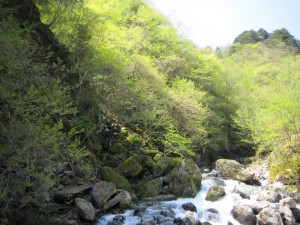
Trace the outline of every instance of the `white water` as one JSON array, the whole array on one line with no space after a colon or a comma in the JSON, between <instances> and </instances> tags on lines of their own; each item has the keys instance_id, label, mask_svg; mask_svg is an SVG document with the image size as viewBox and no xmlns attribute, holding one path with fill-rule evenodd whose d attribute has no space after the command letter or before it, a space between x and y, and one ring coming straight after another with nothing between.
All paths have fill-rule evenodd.
<instances>
[{"instance_id":1,"label":"white water","mask_svg":"<svg viewBox=\"0 0 300 225\"><path fill-rule=\"evenodd\" d=\"M179 217L184 211L182 208L182 204L189 202L193 203L196 207L198 213L194 213L195 218L200 220L202 222L209 222L213 225L223 225L228 223L228 221L235 225L241 225L232 217L231 212L233 206L239 204L252 205L256 202L256 198L259 193L251 193L251 199L242 199L238 194L232 193L233 189L238 183L237 181L229 180L225 180L226 186L224 186L226 194L225 196L217 201L213 202L207 201L205 199L208 189L213 185L212 181L205 174L202 183L202 187L201 189L195 198L180 198L174 201L162 202L152 205L147 208L147 211L149 215L160 212L166 208L170 208L174 211L176 215L175 217ZM136 225L141 221L139 217L133 215L133 210L128 210L123 214L126 218L123 225ZM106 215L98 221L98 225L106 225L113 220L115 215ZM209 209L215 209L219 212L218 214L205 211Z\"/></svg>"}]
</instances>

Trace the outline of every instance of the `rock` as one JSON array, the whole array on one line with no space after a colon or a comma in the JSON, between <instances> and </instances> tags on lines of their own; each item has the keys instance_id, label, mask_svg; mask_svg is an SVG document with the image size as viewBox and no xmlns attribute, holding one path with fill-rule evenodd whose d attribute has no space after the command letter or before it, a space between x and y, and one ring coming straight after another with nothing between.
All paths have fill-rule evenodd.
<instances>
[{"instance_id":1,"label":"rock","mask_svg":"<svg viewBox=\"0 0 300 225\"><path fill-rule=\"evenodd\" d=\"M214 186L210 187L205 198L205 200L210 201L216 201L220 198L224 196L225 196L225 191L223 187L217 186Z\"/></svg>"},{"instance_id":2,"label":"rock","mask_svg":"<svg viewBox=\"0 0 300 225\"><path fill-rule=\"evenodd\" d=\"M94 185L91 192L91 196L92 202L96 208L102 208L105 203L115 194L116 194L117 190L115 185L111 183L103 181L100 181Z\"/></svg>"},{"instance_id":3,"label":"rock","mask_svg":"<svg viewBox=\"0 0 300 225\"><path fill-rule=\"evenodd\" d=\"M179 164L175 159L167 156L163 156L161 157L160 157L156 164L154 168L154 174L157 176L162 176L166 174L172 170L175 166Z\"/></svg>"},{"instance_id":4,"label":"rock","mask_svg":"<svg viewBox=\"0 0 300 225\"><path fill-rule=\"evenodd\" d=\"M195 197L199 191L200 190L202 178L200 169L198 167L194 162L192 159L183 159L180 164L175 167L168 176L169 180L169 186L171 193L177 196L182 197Z\"/></svg>"},{"instance_id":5,"label":"rock","mask_svg":"<svg viewBox=\"0 0 300 225\"><path fill-rule=\"evenodd\" d=\"M264 190L258 195L257 200L258 201L268 201L274 203L279 202L282 198L280 194L272 191L266 190Z\"/></svg>"},{"instance_id":6,"label":"rock","mask_svg":"<svg viewBox=\"0 0 300 225\"><path fill-rule=\"evenodd\" d=\"M216 169L219 177L226 179L236 179L237 177L237 175L241 169L241 167L239 163L237 161L233 160L224 159L220 159L216 161Z\"/></svg>"},{"instance_id":7,"label":"rock","mask_svg":"<svg viewBox=\"0 0 300 225\"><path fill-rule=\"evenodd\" d=\"M182 204L182 207L184 210L188 210L193 212L197 212L197 208L196 207L193 203L190 202Z\"/></svg>"},{"instance_id":8,"label":"rock","mask_svg":"<svg viewBox=\"0 0 300 225\"><path fill-rule=\"evenodd\" d=\"M296 223L300 223L300 209L298 208L292 208L291 210L295 219Z\"/></svg>"},{"instance_id":9,"label":"rock","mask_svg":"<svg viewBox=\"0 0 300 225\"><path fill-rule=\"evenodd\" d=\"M281 199L279 202L280 205L284 206L288 206L290 208L296 208L296 203L294 199L290 197L286 197L288 198Z\"/></svg>"},{"instance_id":10,"label":"rock","mask_svg":"<svg viewBox=\"0 0 300 225\"><path fill-rule=\"evenodd\" d=\"M207 222L203 222L202 225L213 225L211 223Z\"/></svg>"},{"instance_id":11,"label":"rock","mask_svg":"<svg viewBox=\"0 0 300 225\"><path fill-rule=\"evenodd\" d=\"M77 221L75 220L67 220L63 222L65 223L63 224L70 225L78 225Z\"/></svg>"},{"instance_id":12,"label":"rock","mask_svg":"<svg viewBox=\"0 0 300 225\"><path fill-rule=\"evenodd\" d=\"M225 180L224 182L222 179L215 177L213 177L209 180L211 180L212 186L226 186Z\"/></svg>"},{"instance_id":13,"label":"rock","mask_svg":"<svg viewBox=\"0 0 300 225\"><path fill-rule=\"evenodd\" d=\"M125 209L126 208L130 208L130 207L132 203L132 199L130 195L127 191L121 191L121 192L111 199L104 204L103 209L107 210L120 203L120 204L122 203Z\"/></svg>"},{"instance_id":14,"label":"rock","mask_svg":"<svg viewBox=\"0 0 300 225\"><path fill-rule=\"evenodd\" d=\"M115 170L110 167L104 167L101 173L103 179L109 182L114 183L117 187L118 188L123 189L129 191L131 191L131 185L129 181L124 177L116 172Z\"/></svg>"},{"instance_id":15,"label":"rock","mask_svg":"<svg viewBox=\"0 0 300 225\"><path fill-rule=\"evenodd\" d=\"M242 182L247 182L253 179L255 175L254 172L253 172L249 169L243 169L239 171L237 175L237 180L241 181Z\"/></svg>"},{"instance_id":16,"label":"rock","mask_svg":"<svg viewBox=\"0 0 300 225\"><path fill-rule=\"evenodd\" d=\"M274 208L269 207L267 208L262 209L258 215L258 219L259 225L281 225L281 218L279 213L277 212L279 211L274 210Z\"/></svg>"},{"instance_id":17,"label":"rock","mask_svg":"<svg viewBox=\"0 0 300 225\"><path fill-rule=\"evenodd\" d=\"M108 149L110 153L115 154L120 154L125 151L125 147L120 143L113 143L109 149Z\"/></svg>"},{"instance_id":18,"label":"rock","mask_svg":"<svg viewBox=\"0 0 300 225\"><path fill-rule=\"evenodd\" d=\"M155 178L157 179L149 180L151 181L143 180L138 183L136 190L138 195L144 197L153 197L159 195L162 189L162 180L159 178Z\"/></svg>"},{"instance_id":19,"label":"rock","mask_svg":"<svg viewBox=\"0 0 300 225\"><path fill-rule=\"evenodd\" d=\"M169 201L176 200L177 198L176 196L171 194L166 194L168 195L159 195L152 197L143 198L143 201L149 201L153 202L162 201Z\"/></svg>"},{"instance_id":20,"label":"rock","mask_svg":"<svg viewBox=\"0 0 300 225\"><path fill-rule=\"evenodd\" d=\"M136 157L132 156L131 156L121 165L120 170L121 174L128 178L138 177L137 176L141 173L143 168L141 164L139 162Z\"/></svg>"},{"instance_id":21,"label":"rock","mask_svg":"<svg viewBox=\"0 0 300 225\"><path fill-rule=\"evenodd\" d=\"M231 212L233 216L233 218L237 220L239 222L244 225L256 225L256 216L255 216L253 211L250 206L242 205L235 205L232 210Z\"/></svg>"},{"instance_id":22,"label":"rock","mask_svg":"<svg viewBox=\"0 0 300 225\"><path fill-rule=\"evenodd\" d=\"M141 221L140 225L150 225L154 224L152 225L156 224L155 218L153 216L149 215L145 216L144 215L141 219Z\"/></svg>"},{"instance_id":23,"label":"rock","mask_svg":"<svg viewBox=\"0 0 300 225\"><path fill-rule=\"evenodd\" d=\"M214 208L210 208L206 210L205 213L205 218L210 221L215 222L219 222L220 220L220 216L219 212L215 209Z\"/></svg>"},{"instance_id":24,"label":"rock","mask_svg":"<svg viewBox=\"0 0 300 225\"><path fill-rule=\"evenodd\" d=\"M285 225L294 225L295 223L295 219L291 210L288 206L280 206L279 211L284 224Z\"/></svg>"},{"instance_id":25,"label":"rock","mask_svg":"<svg viewBox=\"0 0 300 225\"><path fill-rule=\"evenodd\" d=\"M59 203L65 202L69 202L75 199L76 197L81 198L88 194L90 192L91 188L91 186L89 185L83 184L85 185L75 186L69 186L55 193L53 197L54 200Z\"/></svg>"},{"instance_id":26,"label":"rock","mask_svg":"<svg viewBox=\"0 0 300 225\"><path fill-rule=\"evenodd\" d=\"M236 185L235 186L232 192L233 193L239 194L242 198L249 199L250 199L250 196L255 193L261 190L259 189L258 191L257 188L249 185L247 185L244 183L240 183Z\"/></svg>"},{"instance_id":27,"label":"rock","mask_svg":"<svg viewBox=\"0 0 300 225\"><path fill-rule=\"evenodd\" d=\"M251 207L256 215L257 214L261 211L261 210L265 208L272 207L274 208L275 206L272 205L275 204L267 201L260 201L258 202L257 202L252 206Z\"/></svg>"},{"instance_id":28,"label":"rock","mask_svg":"<svg viewBox=\"0 0 300 225\"><path fill-rule=\"evenodd\" d=\"M185 211L182 216L181 219L181 225L196 225L196 221L197 222L195 218L193 213L190 211Z\"/></svg>"},{"instance_id":29,"label":"rock","mask_svg":"<svg viewBox=\"0 0 300 225\"><path fill-rule=\"evenodd\" d=\"M116 215L113 219L113 221L119 223L123 223L126 219L127 218L123 215Z\"/></svg>"},{"instance_id":30,"label":"rock","mask_svg":"<svg viewBox=\"0 0 300 225\"><path fill-rule=\"evenodd\" d=\"M76 198L75 201L77 212L79 217L84 220L90 222L96 221L95 220L95 211L93 205L89 202L84 199L78 198Z\"/></svg>"},{"instance_id":31,"label":"rock","mask_svg":"<svg viewBox=\"0 0 300 225\"><path fill-rule=\"evenodd\" d=\"M217 170L212 170L208 175L208 176L213 177L217 177L218 173Z\"/></svg>"}]
</instances>

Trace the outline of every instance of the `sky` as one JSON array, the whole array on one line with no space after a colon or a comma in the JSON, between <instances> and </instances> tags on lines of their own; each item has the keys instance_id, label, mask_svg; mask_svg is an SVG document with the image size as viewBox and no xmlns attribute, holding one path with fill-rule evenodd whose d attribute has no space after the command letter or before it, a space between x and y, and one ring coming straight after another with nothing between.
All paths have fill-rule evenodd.
<instances>
[{"instance_id":1,"label":"sky","mask_svg":"<svg viewBox=\"0 0 300 225\"><path fill-rule=\"evenodd\" d=\"M150 4L164 15L168 17L171 22L183 37L189 39L194 43L200 47L211 46L209 47L225 46L233 42L236 37L244 31L253 29L256 31L262 28L270 33L277 29L286 28L296 39L300 40L300 0L149 0Z\"/></svg>"}]
</instances>

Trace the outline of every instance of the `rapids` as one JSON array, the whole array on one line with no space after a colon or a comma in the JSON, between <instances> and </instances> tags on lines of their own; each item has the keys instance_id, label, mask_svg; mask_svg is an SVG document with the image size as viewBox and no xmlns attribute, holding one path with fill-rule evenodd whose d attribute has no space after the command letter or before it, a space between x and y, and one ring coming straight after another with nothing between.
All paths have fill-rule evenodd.
<instances>
[{"instance_id":1,"label":"rapids","mask_svg":"<svg viewBox=\"0 0 300 225\"><path fill-rule=\"evenodd\" d=\"M117 214L112 214L106 215L99 219L97 225L113 225L117 224L132 225L136 225L143 221L145 225L148 218L155 218L156 224L173 224L173 219L181 216L181 214L185 212L182 207L182 204L189 202L193 203L197 209L197 213L194 213L195 218L202 222L208 222L214 225L223 225L229 223L236 225L241 224L233 218L231 212L234 205L243 204L251 205L256 202L256 198L262 187L255 187L251 193L250 199L242 199L241 196L232 192L235 186L240 184L238 181L230 180L223 180L226 184L225 189L226 195L217 201L213 202L207 201L205 199L208 188L214 185L213 178L206 174L204 174L201 189L195 198L179 198L173 201L149 203L150 202L145 202L138 205L135 210L128 210L121 215L124 221L116 222L114 219ZM159 221L163 219L161 215L163 211L168 215L169 221Z\"/></svg>"}]
</instances>

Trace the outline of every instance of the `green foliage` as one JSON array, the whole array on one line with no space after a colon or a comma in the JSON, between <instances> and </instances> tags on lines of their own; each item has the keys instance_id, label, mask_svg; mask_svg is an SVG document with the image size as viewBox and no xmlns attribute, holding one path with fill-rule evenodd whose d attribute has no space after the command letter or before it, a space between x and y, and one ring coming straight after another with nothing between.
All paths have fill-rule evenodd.
<instances>
[{"instance_id":1,"label":"green foliage","mask_svg":"<svg viewBox=\"0 0 300 225\"><path fill-rule=\"evenodd\" d=\"M23 30L21 24L10 16L5 19L0 21L0 42L5 51L0 55L0 128L0 160L1 164L0 177L1 181L0 190L1 214L9 211L13 202L17 203L26 195L32 195L41 201L49 200L49 195L58 185L55 175L56 168L60 164L74 171L77 177L84 176L77 170L85 171L87 176L91 175L89 166L87 162L90 152L82 146L77 136L76 130L69 128L77 114L77 110L70 96L71 87L61 81L69 72L61 65L51 62L47 54L36 46L30 36L31 28L23 24L27 28Z\"/></svg>"}]
</instances>

